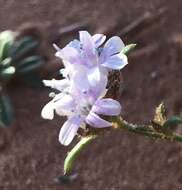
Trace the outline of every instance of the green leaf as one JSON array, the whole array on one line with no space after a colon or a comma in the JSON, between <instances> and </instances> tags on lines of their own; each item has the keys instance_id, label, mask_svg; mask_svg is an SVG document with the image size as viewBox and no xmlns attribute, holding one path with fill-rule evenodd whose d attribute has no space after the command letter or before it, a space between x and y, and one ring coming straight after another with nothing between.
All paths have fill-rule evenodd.
<instances>
[{"instance_id":1,"label":"green leaf","mask_svg":"<svg viewBox=\"0 0 182 190\"><path fill-rule=\"evenodd\" d=\"M66 174L70 172L73 166L73 164L75 160L83 149L94 139L96 138L96 135L92 135L94 136L83 137L75 146L67 155L67 156L64 162L64 174Z\"/></svg>"},{"instance_id":2,"label":"green leaf","mask_svg":"<svg viewBox=\"0 0 182 190\"><path fill-rule=\"evenodd\" d=\"M12 60L9 56L8 58L6 58L1 62L0 67L0 68L4 68L8 67L11 63L11 59Z\"/></svg>"},{"instance_id":3,"label":"green leaf","mask_svg":"<svg viewBox=\"0 0 182 190\"><path fill-rule=\"evenodd\" d=\"M171 117L164 123L163 127L166 128L170 128L176 126L180 124L182 124L182 117L177 116L173 116Z\"/></svg>"},{"instance_id":4,"label":"green leaf","mask_svg":"<svg viewBox=\"0 0 182 190\"><path fill-rule=\"evenodd\" d=\"M1 32L0 35L0 62L6 58L8 57L9 51L12 44L14 40L14 32L7 30L8 31Z\"/></svg>"},{"instance_id":5,"label":"green leaf","mask_svg":"<svg viewBox=\"0 0 182 190\"><path fill-rule=\"evenodd\" d=\"M9 67L8 67L2 70L0 74L1 75L0 78L2 78L2 79L7 81L8 80L14 75L16 69L14 68L16 67L11 66Z\"/></svg>"},{"instance_id":6,"label":"green leaf","mask_svg":"<svg viewBox=\"0 0 182 190\"><path fill-rule=\"evenodd\" d=\"M24 74L32 71L40 67L43 63L43 61L41 57L39 56L30 56L32 57L28 57L19 62L17 66L16 65L16 69L18 73L22 73Z\"/></svg>"},{"instance_id":7,"label":"green leaf","mask_svg":"<svg viewBox=\"0 0 182 190\"><path fill-rule=\"evenodd\" d=\"M28 53L32 51L39 46L39 42L32 37L24 37L14 42L11 48L10 53L11 58L12 56L13 61L14 61L21 58L22 57Z\"/></svg>"},{"instance_id":8,"label":"green leaf","mask_svg":"<svg viewBox=\"0 0 182 190\"><path fill-rule=\"evenodd\" d=\"M136 45L137 44L128 44L130 45L126 45L122 50L122 54L123 52L126 56L127 55L132 51L135 49Z\"/></svg>"},{"instance_id":9,"label":"green leaf","mask_svg":"<svg viewBox=\"0 0 182 190\"><path fill-rule=\"evenodd\" d=\"M8 126L12 123L13 119L13 112L10 101L8 96L4 95L1 95L0 98L0 125L7 127Z\"/></svg>"}]
</instances>

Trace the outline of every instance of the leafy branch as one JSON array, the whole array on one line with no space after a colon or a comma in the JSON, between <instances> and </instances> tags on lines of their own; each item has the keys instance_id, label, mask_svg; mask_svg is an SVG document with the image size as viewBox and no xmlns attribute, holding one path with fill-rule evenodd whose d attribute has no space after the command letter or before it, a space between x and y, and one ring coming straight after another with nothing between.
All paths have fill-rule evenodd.
<instances>
[{"instance_id":1,"label":"leafy branch","mask_svg":"<svg viewBox=\"0 0 182 190\"><path fill-rule=\"evenodd\" d=\"M181 142L182 142L182 135L178 134L173 131L175 126L182 124L182 117L177 116L173 116L167 119L165 111L165 108L163 103L161 103L156 109L155 113L154 118L148 125L138 125L130 123L124 120L120 117L114 117L110 119L113 125L112 129L117 130L121 130L119 129L125 130L129 132L145 136L153 139L168 140L172 142L174 141ZM85 137L83 137L81 139L76 145L68 154L65 160L64 165L64 174L69 174L71 171L75 160L86 146L96 138L100 136L96 133Z\"/></svg>"}]
</instances>

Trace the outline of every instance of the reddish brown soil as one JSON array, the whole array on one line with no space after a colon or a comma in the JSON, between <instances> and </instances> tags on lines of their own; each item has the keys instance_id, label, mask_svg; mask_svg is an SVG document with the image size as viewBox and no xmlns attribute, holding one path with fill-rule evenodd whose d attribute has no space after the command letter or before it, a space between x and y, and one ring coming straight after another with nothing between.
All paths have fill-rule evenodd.
<instances>
[{"instance_id":1,"label":"reddish brown soil","mask_svg":"<svg viewBox=\"0 0 182 190\"><path fill-rule=\"evenodd\" d=\"M40 114L41 109L48 100L48 89L34 89L27 87L17 85L8 89L15 108L16 119L12 128L0 130L0 189L5 190L63 190L61 189L87 190L182 190L182 144L172 142L156 141L124 132L113 132L96 140L81 154L75 164L75 171L79 173L78 179L69 185L57 184L53 179L57 176L62 174L63 166L63 162L66 152L72 147L64 147L58 143L58 136L59 130L62 124L62 119L58 117L52 121L48 121L41 119ZM124 82L126 87L121 96L121 102L123 106L123 117L130 121L138 123L145 122L151 119L155 107L163 100L166 104L170 114L182 114L182 104L181 100L182 94L181 88L182 80L182 23L181 0L166 1L164 0L156 0L150 1L144 0L128 1L120 0L114 1L110 0L104 1L99 0L87 1L82 0L78 1L64 0L60 1L56 0L34 0L30 1L0 0L0 24L1 30L10 29L15 29L24 23L29 22L41 23L49 37L49 41L53 39L59 29L65 26L78 22L87 22L89 31L94 32L104 32L110 35L119 32L128 25L136 20L150 10L152 17L130 32L122 36L126 43L134 42L138 44L138 48L130 57L130 64L123 71ZM62 43L71 37L63 36ZM158 14L159 10L165 10L162 14ZM48 64L51 64L56 60L52 61Z\"/></svg>"}]
</instances>

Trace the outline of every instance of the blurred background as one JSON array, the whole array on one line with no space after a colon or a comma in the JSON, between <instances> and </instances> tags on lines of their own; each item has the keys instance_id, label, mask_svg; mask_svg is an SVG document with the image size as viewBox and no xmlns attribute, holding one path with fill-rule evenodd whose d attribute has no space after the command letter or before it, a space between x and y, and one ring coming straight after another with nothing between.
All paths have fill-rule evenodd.
<instances>
[{"instance_id":1,"label":"blurred background","mask_svg":"<svg viewBox=\"0 0 182 190\"><path fill-rule=\"evenodd\" d=\"M130 64L122 71L124 87L120 89L119 97L123 108L122 116L129 121L137 123L145 123L152 119L155 107L162 101L167 105L168 115L176 114L181 115L182 111L182 37L182 0L169 1L165 0L107 0L103 1L99 0L34 0L28 1L18 0L0 0L0 30L24 31L26 27L32 27L38 30L39 37L43 40L41 52L45 61L43 68L39 72L42 78L51 78L61 66L61 61L55 58L52 43L57 43L61 48L73 38L78 37L78 30L87 30L91 33L103 33L108 36L119 35L126 44L137 43L137 47L134 52L130 54L129 59ZM40 115L41 109L48 100L49 89L25 85L18 81L8 85L6 90L14 107L14 120L10 128L0 128L0 189L5 190L76 190L169 190L182 190L182 144L174 142L156 141L125 132L112 132L96 140L83 151L75 163L74 170L78 175L77 179L69 184L54 182L56 177L62 175L64 158L68 150L73 146L75 142L69 147L62 146L58 141L58 134L63 122L63 118L57 117L52 121L43 120ZM29 33L37 33L32 29Z\"/></svg>"}]
</instances>

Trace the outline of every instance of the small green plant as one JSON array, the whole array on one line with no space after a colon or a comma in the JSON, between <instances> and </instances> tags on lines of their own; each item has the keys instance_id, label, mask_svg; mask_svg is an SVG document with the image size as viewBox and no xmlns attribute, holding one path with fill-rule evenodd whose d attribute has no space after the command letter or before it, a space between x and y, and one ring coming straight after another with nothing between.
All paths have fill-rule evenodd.
<instances>
[{"instance_id":1,"label":"small green plant","mask_svg":"<svg viewBox=\"0 0 182 190\"><path fill-rule=\"evenodd\" d=\"M36 53L36 49L39 47L40 43L37 39L32 36L21 36L17 38L17 33L9 30L5 31L0 33L0 125L3 126L8 126L12 123L13 119L13 110L8 95L6 94L6 90L7 86L12 79L17 78L32 83L33 79L36 78L36 82L40 83L40 81L34 71L41 67L44 62L43 57L37 54Z\"/></svg>"}]
</instances>

